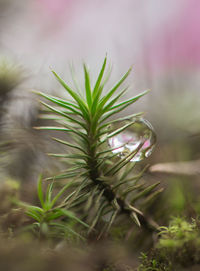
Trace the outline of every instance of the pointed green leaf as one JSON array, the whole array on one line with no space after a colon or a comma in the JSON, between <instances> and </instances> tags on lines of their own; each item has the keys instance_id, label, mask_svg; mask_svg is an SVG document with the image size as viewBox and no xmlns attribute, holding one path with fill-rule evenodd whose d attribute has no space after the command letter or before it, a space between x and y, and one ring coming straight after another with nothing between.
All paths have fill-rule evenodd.
<instances>
[{"instance_id":1,"label":"pointed green leaf","mask_svg":"<svg viewBox=\"0 0 200 271\"><path fill-rule=\"evenodd\" d=\"M106 231L107 233L109 231L117 215L119 211L120 210L114 210L111 216L107 226Z\"/></svg>"},{"instance_id":2,"label":"pointed green leaf","mask_svg":"<svg viewBox=\"0 0 200 271\"><path fill-rule=\"evenodd\" d=\"M109 113L105 114L101 120L101 122L105 121L107 119L115 114L116 114L122 111L127 107L132 104L141 97L143 96L149 91L147 91L139 95L138 96L141 96L138 98L134 97L117 105L112 107L111 107L109 111L112 111Z\"/></svg>"},{"instance_id":3,"label":"pointed green leaf","mask_svg":"<svg viewBox=\"0 0 200 271\"><path fill-rule=\"evenodd\" d=\"M142 142L137 148L135 151L127 155L122 159L118 161L118 162L114 164L114 166L109 169L105 174L106 175L110 175L110 174L114 175L115 174L122 168L127 164L129 163L129 162L137 153L142 147L144 143Z\"/></svg>"},{"instance_id":4,"label":"pointed green leaf","mask_svg":"<svg viewBox=\"0 0 200 271\"><path fill-rule=\"evenodd\" d=\"M39 213L40 215L43 214L43 209L37 206L28 205L27 203L26 209L27 207L28 209L28 210L32 212Z\"/></svg>"},{"instance_id":5,"label":"pointed green leaf","mask_svg":"<svg viewBox=\"0 0 200 271\"><path fill-rule=\"evenodd\" d=\"M120 187L121 185L126 184L127 184L127 185L129 188L130 183L129 185L128 183L136 179L138 177L134 176L133 177L129 179L125 179L120 181L116 184L113 186L113 188L114 190ZM133 163L134 165L137 163Z\"/></svg>"},{"instance_id":6,"label":"pointed green leaf","mask_svg":"<svg viewBox=\"0 0 200 271\"><path fill-rule=\"evenodd\" d=\"M131 203L135 202L136 201L142 197L146 196L148 194L161 183L159 182L158 182L154 184L150 186L149 186L141 192L137 194L134 198L131 199Z\"/></svg>"},{"instance_id":7,"label":"pointed green leaf","mask_svg":"<svg viewBox=\"0 0 200 271\"><path fill-rule=\"evenodd\" d=\"M89 116L87 107L85 103L76 93L77 92L75 92L60 78L55 71L52 71L55 76L57 79L61 84L67 91L77 103L79 105L80 109L82 112L85 118L89 120Z\"/></svg>"},{"instance_id":8,"label":"pointed green leaf","mask_svg":"<svg viewBox=\"0 0 200 271\"><path fill-rule=\"evenodd\" d=\"M127 189L126 190L122 192L124 198L125 197L128 195L128 194L133 192L133 191L141 189L144 185L144 183L140 184L137 184L129 185Z\"/></svg>"},{"instance_id":9,"label":"pointed green leaf","mask_svg":"<svg viewBox=\"0 0 200 271\"><path fill-rule=\"evenodd\" d=\"M66 141L56 138L53 137L52 139L60 143L73 148L80 150L81 152L86 153L86 151L80 147L76 145L69 143Z\"/></svg>"},{"instance_id":10,"label":"pointed green leaf","mask_svg":"<svg viewBox=\"0 0 200 271\"><path fill-rule=\"evenodd\" d=\"M35 213L30 211L26 211L26 215L30 216L31 217L37 221L40 222L41 221L41 217Z\"/></svg>"},{"instance_id":11,"label":"pointed green leaf","mask_svg":"<svg viewBox=\"0 0 200 271\"><path fill-rule=\"evenodd\" d=\"M105 130L105 132L108 132L108 129L109 126L117 122L126 120L128 121L133 120L135 119L136 121L136 118L140 117L145 113L143 112L138 112L140 113L136 113L126 116L115 119L103 124L99 127L99 131L103 130L101 129L105 129ZM106 130L105 128L106 128L107 128Z\"/></svg>"},{"instance_id":12,"label":"pointed green leaf","mask_svg":"<svg viewBox=\"0 0 200 271\"><path fill-rule=\"evenodd\" d=\"M107 60L107 56L106 56L103 63L102 67L97 79L94 89L92 95L93 93L93 98L95 101L96 96L97 96L100 85L102 80L106 65Z\"/></svg>"},{"instance_id":13,"label":"pointed green leaf","mask_svg":"<svg viewBox=\"0 0 200 271\"><path fill-rule=\"evenodd\" d=\"M45 209L47 210L51 208L52 207L51 204L51 199L52 193L54 182L51 182L48 186L47 188L45 200Z\"/></svg>"},{"instance_id":14,"label":"pointed green leaf","mask_svg":"<svg viewBox=\"0 0 200 271\"><path fill-rule=\"evenodd\" d=\"M119 104L114 106L109 109L112 110L127 104L130 105L130 103L133 103L143 96L147 94L150 90L147 90L138 95L132 98L130 98L130 99L120 103Z\"/></svg>"},{"instance_id":15,"label":"pointed green leaf","mask_svg":"<svg viewBox=\"0 0 200 271\"><path fill-rule=\"evenodd\" d=\"M91 189L91 192L85 205L84 210L86 212L89 210L92 205L94 197L97 192L98 188L98 185L96 185L92 191Z\"/></svg>"},{"instance_id":16,"label":"pointed green leaf","mask_svg":"<svg viewBox=\"0 0 200 271\"><path fill-rule=\"evenodd\" d=\"M57 210L52 211L54 212L47 213L46 217L45 218L46 221L51 221L62 217L63 215L63 213L56 209Z\"/></svg>"},{"instance_id":17,"label":"pointed green leaf","mask_svg":"<svg viewBox=\"0 0 200 271\"><path fill-rule=\"evenodd\" d=\"M99 207L95 217L94 218L92 223L88 231L88 234L93 230L98 221L100 217L103 213L104 210L107 205L107 203L104 203L99 206L101 207Z\"/></svg>"},{"instance_id":18,"label":"pointed green leaf","mask_svg":"<svg viewBox=\"0 0 200 271\"><path fill-rule=\"evenodd\" d=\"M80 234L75 231L65 223L66 224L62 223L54 222L50 222L49 224L50 226L54 226L56 228L63 230L64 233L67 233L67 231L82 239L83 240L85 240L85 238L80 235ZM59 231L56 231L56 235L57 235Z\"/></svg>"},{"instance_id":19,"label":"pointed green leaf","mask_svg":"<svg viewBox=\"0 0 200 271\"><path fill-rule=\"evenodd\" d=\"M130 216L135 223L140 227L141 225L137 215L135 212L132 212Z\"/></svg>"},{"instance_id":20,"label":"pointed green leaf","mask_svg":"<svg viewBox=\"0 0 200 271\"><path fill-rule=\"evenodd\" d=\"M41 92L36 92L37 94L54 103L57 104L62 107L68 109L78 115L82 116L82 114L77 110L75 110L80 108L76 106L71 103L67 102L66 101L56 97L49 95L46 94ZM73 108L75 107L76 109Z\"/></svg>"},{"instance_id":21,"label":"pointed green leaf","mask_svg":"<svg viewBox=\"0 0 200 271\"><path fill-rule=\"evenodd\" d=\"M74 182L68 182L57 194L53 199L51 202L51 206L53 207L57 201L63 194L73 183Z\"/></svg>"},{"instance_id":22,"label":"pointed green leaf","mask_svg":"<svg viewBox=\"0 0 200 271\"><path fill-rule=\"evenodd\" d=\"M37 188L38 197L40 201L42 207L44 207L44 200L42 188L42 175L40 175L39 178Z\"/></svg>"},{"instance_id":23,"label":"pointed green leaf","mask_svg":"<svg viewBox=\"0 0 200 271\"><path fill-rule=\"evenodd\" d=\"M93 102L91 110L93 116L95 114L97 107L97 105L101 96L103 90L104 84L101 85L101 83L105 69L107 60L107 57L105 57L102 67L96 82L95 86L93 90L92 96L93 98Z\"/></svg>"},{"instance_id":24,"label":"pointed green leaf","mask_svg":"<svg viewBox=\"0 0 200 271\"><path fill-rule=\"evenodd\" d=\"M60 131L71 132L73 131L64 127L60 127L46 126L41 126L39 127L33 127L34 129L39 130L45 130L56 131Z\"/></svg>"},{"instance_id":25,"label":"pointed green leaf","mask_svg":"<svg viewBox=\"0 0 200 271\"><path fill-rule=\"evenodd\" d=\"M85 64L84 63L84 67L85 83L85 87L86 97L87 103L89 108L91 108L92 102L92 95L91 91L90 80L89 73Z\"/></svg>"},{"instance_id":26,"label":"pointed green leaf","mask_svg":"<svg viewBox=\"0 0 200 271\"><path fill-rule=\"evenodd\" d=\"M52 153L48 153L49 156L56 157L65 158L80 159L85 159L85 160L89 158L87 157L91 158L89 156L78 154L60 154Z\"/></svg>"},{"instance_id":27,"label":"pointed green leaf","mask_svg":"<svg viewBox=\"0 0 200 271\"><path fill-rule=\"evenodd\" d=\"M144 215L143 214L141 211L130 204L127 204L127 208L130 210L131 210L140 215Z\"/></svg>"},{"instance_id":28,"label":"pointed green leaf","mask_svg":"<svg viewBox=\"0 0 200 271\"><path fill-rule=\"evenodd\" d=\"M130 68L128 71L119 81L107 94L107 95L104 96L106 97L103 97L98 107L98 110L102 109L103 107L106 103L112 96L116 91L119 87L125 80L128 76L131 70Z\"/></svg>"},{"instance_id":29,"label":"pointed green leaf","mask_svg":"<svg viewBox=\"0 0 200 271\"><path fill-rule=\"evenodd\" d=\"M124 89L113 99L103 108L103 113L102 111L103 114L109 110L117 101L121 96L123 96L126 91L127 91L128 87L127 87Z\"/></svg>"},{"instance_id":30,"label":"pointed green leaf","mask_svg":"<svg viewBox=\"0 0 200 271\"><path fill-rule=\"evenodd\" d=\"M107 139L112 137L120 133L130 126L135 123L136 120L134 120L130 122L119 128L106 136L99 144L100 145L107 141Z\"/></svg>"},{"instance_id":31,"label":"pointed green leaf","mask_svg":"<svg viewBox=\"0 0 200 271\"><path fill-rule=\"evenodd\" d=\"M133 163L128 164L125 169L119 180L119 182L123 181L131 172L134 168L136 164L136 163L133 162Z\"/></svg>"},{"instance_id":32,"label":"pointed green leaf","mask_svg":"<svg viewBox=\"0 0 200 271\"><path fill-rule=\"evenodd\" d=\"M86 186L87 186L88 182L88 178L87 176L77 188L74 192L76 193L73 193L72 197L69 198L68 196L65 200L66 204L66 208L67 207L69 208L73 201L75 201L82 189Z\"/></svg>"},{"instance_id":33,"label":"pointed green leaf","mask_svg":"<svg viewBox=\"0 0 200 271\"><path fill-rule=\"evenodd\" d=\"M126 174L128 170L124 170L124 172L122 176L117 184L113 186L113 189L115 189L119 187L121 185L125 183L131 182L134 181L134 185L136 185L140 179L142 177L148 166L149 165L145 166L143 170L138 174L128 179L126 179L127 174L126 176ZM132 164L133 168L136 164L136 162L133 162ZM130 172L129 170L128 174Z\"/></svg>"},{"instance_id":34,"label":"pointed green leaf","mask_svg":"<svg viewBox=\"0 0 200 271\"><path fill-rule=\"evenodd\" d=\"M163 192L164 188L162 188L154 192L147 197L142 205L143 206L147 207L147 209L149 205L150 206L154 200L156 200L159 195Z\"/></svg>"},{"instance_id":35,"label":"pointed green leaf","mask_svg":"<svg viewBox=\"0 0 200 271\"><path fill-rule=\"evenodd\" d=\"M75 123L79 125L85 129L86 127L84 123L79 121L74 118L73 118L59 110L58 110L53 107L49 105L44 102L41 102L41 104L42 104L53 112L54 112L62 116Z\"/></svg>"},{"instance_id":36,"label":"pointed green leaf","mask_svg":"<svg viewBox=\"0 0 200 271\"><path fill-rule=\"evenodd\" d=\"M68 217L75 220L76 221L81 224L88 228L89 228L89 225L84 222L76 216L75 217L74 213L68 210L64 209L60 209L63 214Z\"/></svg>"}]
</instances>

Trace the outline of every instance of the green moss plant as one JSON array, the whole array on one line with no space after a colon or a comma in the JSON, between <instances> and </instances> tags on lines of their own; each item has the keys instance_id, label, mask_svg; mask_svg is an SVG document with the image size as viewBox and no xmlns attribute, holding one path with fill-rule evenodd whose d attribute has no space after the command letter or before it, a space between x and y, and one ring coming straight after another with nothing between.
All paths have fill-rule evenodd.
<instances>
[{"instance_id":1,"label":"green moss plant","mask_svg":"<svg viewBox=\"0 0 200 271\"><path fill-rule=\"evenodd\" d=\"M169 227L160 227L159 239L154 248L147 254L142 254L142 263L138 270L143 271L149 270L154 271L158 270L160 271L187 270L191 270L192 266L200 264L200 238L199 219L193 219L190 223L183 218L179 217L176 217L171 220ZM183 269L187 267L189 269Z\"/></svg>"},{"instance_id":2,"label":"green moss plant","mask_svg":"<svg viewBox=\"0 0 200 271\"><path fill-rule=\"evenodd\" d=\"M138 95L124 101L119 101L121 97L126 93L127 87L122 88L119 92L117 92L124 82L130 73L130 68L115 85L108 91L104 90L110 74L105 72L106 68L107 58L105 58L102 66L94 85L92 86L88 69L84 63L85 91L79 95L77 90L72 89L56 72L52 71L55 77L72 99L67 100L40 92L35 92L51 103L41 102L48 112L40 117L53 121L56 124L52 126L45 126L37 128L48 131L63 131L66 135L66 139L52 138L57 142L66 147L66 152L59 154L49 154L57 159L63 160L66 164L66 170L60 174L47 180L55 180L64 179L66 183L73 182L73 187L68 194L60 207L67 209L72 209L81 214L81 219L90 224L89 233L95 229L99 222L104 224L100 236L108 231L116 218L122 215L132 219L138 225L142 225L147 228L153 230L157 230L157 225L150 219L146 217L137 205L148 204L148 200L152 200L151 192L157 187L158 183L151 185L147 185L144 181L140 182L142 176L144 171L134 176L133 172L136 162L131 162L132 158L139 152L142 147L143 143L139 145L137 149L121 158L119 158L107 144L108 139L120 133L133 124L141 113L112 120L109 120L145 95L149 91L145 91ZM129 122L115 130L111 129L113 123L124 120Z\"/></svg>"}]
</instances>

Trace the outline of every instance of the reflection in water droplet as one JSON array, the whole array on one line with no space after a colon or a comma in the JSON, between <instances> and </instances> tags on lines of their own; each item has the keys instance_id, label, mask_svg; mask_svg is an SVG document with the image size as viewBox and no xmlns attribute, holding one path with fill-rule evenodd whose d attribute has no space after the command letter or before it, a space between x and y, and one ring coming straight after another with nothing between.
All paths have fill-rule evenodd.
<instances>
[{"instance_id":1,"label":"reflection in water droplet","mask_svg":"<svg viewBox=\"0 0 200 271\"><path fill-rule=\"evenodd\" d=\"M153 128L151 124L146 120L141 118L137 118L134 123L124 130L118 134L108 139L108 145L112 148L112 152L118 154L119 157L123 158L128 155L136 151L137 151L135 155L131 158L130 162L137 162L142 160L146 157L150 156L155 146L156 140L156 136ZM111 127L112 132L129 123L134 120L126 119L128 120L118 121L113 123Z\"/></svg>"}]
</instances>

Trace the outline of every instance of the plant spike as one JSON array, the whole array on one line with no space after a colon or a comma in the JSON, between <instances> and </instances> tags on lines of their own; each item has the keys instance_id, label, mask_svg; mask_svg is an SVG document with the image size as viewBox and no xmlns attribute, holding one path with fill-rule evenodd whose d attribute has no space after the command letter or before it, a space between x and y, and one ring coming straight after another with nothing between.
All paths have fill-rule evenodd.
<instances>
[{"instance_id":1,"label":"plant spike","mask_svg":"<svg viewBox=\"0 0 200 271\"><path fill-rule=\"evenodd\" d=\"M51 118L63 126L41 127L41 129L63 131L72 135L70 142L60 139L53 139L72 149L72 153L62 154L60 157L71 159L68 164L73 170L67 172L54 177L54 179L75 177L79 178L80 182L75 182L75 185L63 204L59 208L78 208L82 205L82 211L89 212L88 217L96 210L93 218L93 222L89 229L89 233L93 229L100 219L105 214L107 206L113 210L107 229L108 230L114 222L115 217L123 213L127 215L134 220L137 225L140 225L140 218L142 217L141 224L145 226L149 224L149 228L154 228L151 221L147 219L139 209L132 205L129 198L129 194L133 192L132 201L141 198L145 200L147 195L150 200L151 192L156 196L155 188L158 184L147 186L138 183L143 172L136 175L130 175L135 164L130 167L131 160L143 146L144 142L141 142L137 149L123 158L117 160L117 153L112 153L113 149L106 146L106 141L111 137L115 136L134 124L136 119L141 113L121 118L117 120L107 121L107 119L118 113L145 95L149 91L145 91L138 95L125 101L119 102L119 99L126 93L127 88L121 89L118 95L114 95L128 76L131 70L130 68L115 85L103 96L105 83L109 77L104 78L107 61L107 57L105 57L102 66L95 83L94 87L92 87L88 70L85 64L83 65L85 80L85 98L83 98L73 90L53 71L56 78L74 100L72 102L46 94L38 93L39 95L53 103L61 109L42 103L61 118ZM129 118L130 122L111 133L108 132L109 125L113 122ZM92 201L97 202L92 205Z\"/></svg>"},{"instance_id":2,"label":"plant spike","mask_svg":"<svg viewBox=\"0 0 200 271\"><path fill-rule=\"evenodd\" d=\"M90 81L89 73L85 64L84 65L85 81L85 86L86 98L89 109L91 109L92 103L92 95Z\"/></svg>"}]
</instances>

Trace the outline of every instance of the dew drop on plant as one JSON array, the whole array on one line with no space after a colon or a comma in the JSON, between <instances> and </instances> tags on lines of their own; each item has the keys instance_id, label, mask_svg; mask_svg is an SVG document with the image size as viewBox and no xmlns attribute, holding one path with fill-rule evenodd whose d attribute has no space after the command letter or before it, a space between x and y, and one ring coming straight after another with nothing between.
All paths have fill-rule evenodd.
<instances>
[{"instance_id":1,"label":"dew drop on plant","mask_svg":"<svg viewBox=\"0 0 200 271\"><path fill-rule=\"evenodd\" d=\"M128 155L132 153L136 152L134 156L129 160L132 162L138 162L150 156L155 146L156 140L156 136L153 128L151 124L146 120L142 118L137 118L134 123L129 126L124 130L118 134L108 139L108 144L111 149L113 153L118 154L117 156L123 158ZM111 127L111 131L113 132L123 126L133 121L133 119L126 119L128 120L118 121L113 123Z\"/></svg>"}]
</instances>

